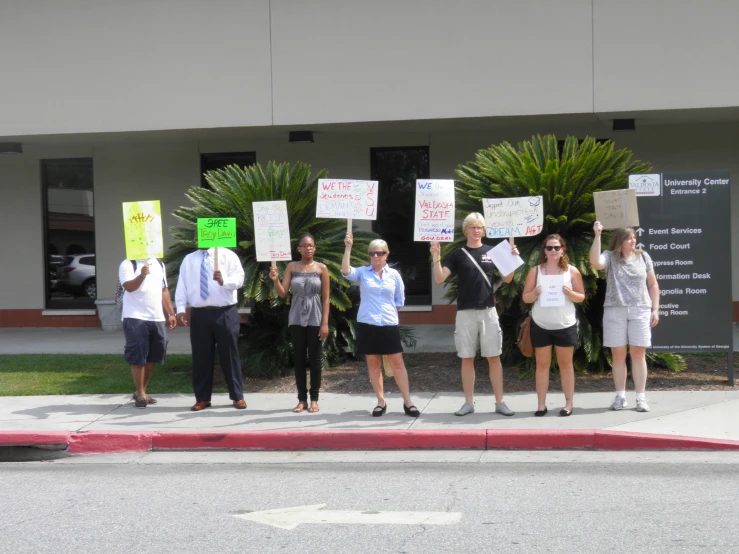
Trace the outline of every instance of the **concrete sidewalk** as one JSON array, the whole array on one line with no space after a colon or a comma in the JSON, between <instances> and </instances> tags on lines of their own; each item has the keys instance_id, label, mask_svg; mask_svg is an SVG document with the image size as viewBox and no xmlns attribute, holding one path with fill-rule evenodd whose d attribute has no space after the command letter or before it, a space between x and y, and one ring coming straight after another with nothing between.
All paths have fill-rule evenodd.
<instances>
[{"instance_id":1,"label":"concrete sidewalk","mask_svg":"<svg viewBox=\"0 0 739 554\"><path fill-rule=\"evenodd\" d=\"M226 394L213 396L213 407L198 413L190 412L193 396L180 394L156 395L159 404L142 409L134 407L130 395L103 395L0 397L0 445L51 445L77 453L185 449L298 450L440 448L466 449L546 448L647 449L739 449L739 391L682 392L649 391L651 413L636 413L633 393L627 394L628 409L618 412L609 411L612 393L585 393L576 395L575 409L571 417L557 417L563 399L559 393L551 393L548 402L549 414L541 419L533 416L537 401L534 393L507 394L506 403L517 413L513 418L494 414L494 399L488 395L476 398L476 413L459 418L452 414L464 402L461 393L418 393L413 398L422 415L416 419L404 415L398 394L387 395L388 414L376 419L369 415L376 402L373 395L321 394L320 413L291 413L296 401L294 394L247 394L248 410L234 410Z\"/></svg>"}]
</instances>

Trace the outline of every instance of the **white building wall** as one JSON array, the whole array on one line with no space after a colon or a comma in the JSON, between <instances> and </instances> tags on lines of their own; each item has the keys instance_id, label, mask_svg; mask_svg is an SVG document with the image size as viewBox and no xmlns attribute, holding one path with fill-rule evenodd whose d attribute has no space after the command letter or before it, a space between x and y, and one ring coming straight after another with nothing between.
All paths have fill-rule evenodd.
<instances>
[{"instance_id":1,"label":"white building wall","mask_svg":"<svg viewBox=\"0 0 739 554\"><path fill-rule=\"evenodd\" d=\"M166 0L144 1L120 0L0 0L0 72L2 83L0 110L0 136L266 125L272 124L270 49L269 0Z\"/></svg>"},{"instance_id":2,"label":"white building wall","mask_svg":"<svg viewBox=\"0 0 739 554\"><path fill-rule=\"evenodd\" d=\"M314 0L307 2L272 0L272 33L274 121L276 125L532 114L592 112L592 13L590 0L518 0L514 1L458 0L454 2L421 0Z\"/></svg>"},{"instance_id":3,"label":"white building wall","mask_svg":"<svg viewBox=\"0 0 739 554\"><path fill-rule=\"evenodd\" d=\"M739 2L731 0L593 0L594 70L595 112L619 112L735 106L739 105L739 33L735 30L739 19Z\"/></svg>"}]
</instances>

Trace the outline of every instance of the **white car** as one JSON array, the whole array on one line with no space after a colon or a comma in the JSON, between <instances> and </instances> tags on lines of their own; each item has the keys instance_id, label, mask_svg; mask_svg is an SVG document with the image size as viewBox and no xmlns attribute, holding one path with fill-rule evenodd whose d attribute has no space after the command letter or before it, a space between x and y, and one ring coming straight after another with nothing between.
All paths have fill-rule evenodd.
<instances>
[{"instance_id":1,"label":"white car","mask_svg":"<svg viewBox=\"0 0 739 554\"><path fill-rule=\"evenodd\" d=\"M63 257L65 258L57 269L57 274L56 289L60 291L79 296L86 296L93 299L96 299L96 281L95 254L76 254Z\"/></svg>"}]
</instances>

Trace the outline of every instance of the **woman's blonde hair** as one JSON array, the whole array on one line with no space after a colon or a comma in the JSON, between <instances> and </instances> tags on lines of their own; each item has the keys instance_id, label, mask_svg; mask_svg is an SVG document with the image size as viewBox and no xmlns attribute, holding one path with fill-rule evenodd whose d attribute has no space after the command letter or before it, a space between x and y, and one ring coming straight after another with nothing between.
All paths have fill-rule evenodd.
<instances>
[{"instance_id":1,"label":"woman's blonde hair","mask_svg":"<svg viewBox=\"0 0 739 554\"><path fill-rule=\"evenodd\" d=\"M477 212L473 212L466 216L463 222L462 231L463 229L463 234L466 233L467 228L472 224L476 224L484 228L485 228L485 220L483 215Z\"/></svg>"},{"instance_id":2,"label":"woman's blonde hair","mask_svg":"<svg viewBox=\"0 0 739 554\"><path fill-rule=\"evenodd\" d=\"M566 244L563 238L558 234L549 234L545 239L542 245L541 249L540 260L539 264L544 264L547 258L546 257L545 248L547 244L550 240L556 240L560 243L562 254L559 260L559 267L565 271L569 266L569 258L566 253Z\"/></svg>"},{"instance_id":3,"label":"woman's blonde hair","mask_svg":"<svg viewBox=\"0 0 739 554\"><path fill-rule=\"evenodd\" d=\"M621 247L623 242L632 236L636 236L634 229L630 227L626 228L619 228L612 231L609 246L609 250L613 251L616 260L620 262L621 260ZM634 252L639 255L643 254L643 250L635 247Z\"/></svg>"},{"instance_id":4,"label":"woman's blonde hair","mask_svg":"<svg viewBox=\"0 0 739 554\"><path fill-rule=\"evenodd\" d=\"M368 252L375 251L380 248L384 253L389 253L389 249L387 244L385 240L379 239L375 239L370 243L368 248Z\"/></svg>"}]
</instances>

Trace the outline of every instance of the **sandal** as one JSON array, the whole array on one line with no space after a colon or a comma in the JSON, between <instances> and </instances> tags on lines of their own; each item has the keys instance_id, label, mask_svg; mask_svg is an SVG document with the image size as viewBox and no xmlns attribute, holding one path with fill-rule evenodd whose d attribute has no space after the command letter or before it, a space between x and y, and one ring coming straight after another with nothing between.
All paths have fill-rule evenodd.
<instances>
[{"instance_id":1,"label":"sandal","mask_svg":"<svg viewBox=\"0 0 739 554\"><path fill-rule=\"evenodd\" d=\"M405 403L403 407L406 415L416 418L420 416L420 411L414 406L416 405L412 405L409 407L405 406Z\"/></svg>"},{"instance_id":2,"label":"sandal","mask_svg":"<svg viewBox=\"0 0 739 554\"><path fill-rule=\"evenodd\" d=\"M308 408L308 406L307 402L300 401L292 411L295 413L300 413L306 409Z\"/></svg>"},{"instance_id":3,"label":"sandal","mask_svg":"<svg viewBox=\"0 0 739 554\"><path fill-rule=\"evenodd\" d=\"M310 413L315 413L320 411L317 401L311 401L311 404L307 411Z\"/></svg>"},{"instance_id":4,"label":"sandal","mask_svg":"<svg viewBox=\"0 0 739 554\"><path fill-rule=\"evenodd\" d=\"M387 409L387 404L383 405L385 406L380 406L378 405L373 409L372 414L373 417L380 417L384 415L386 413Z\"/></svg>"}]
</instances>

